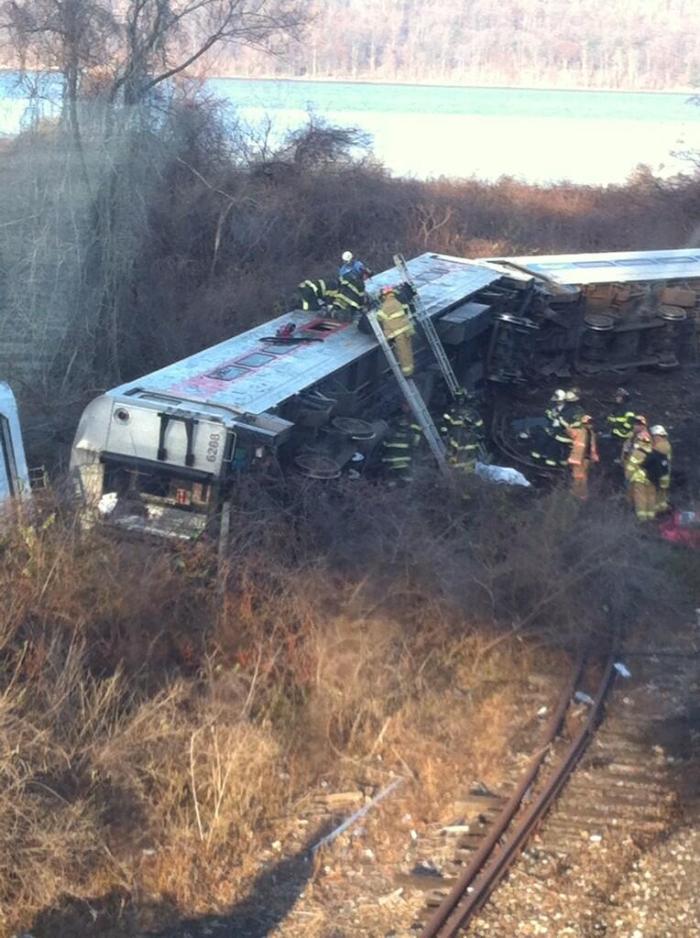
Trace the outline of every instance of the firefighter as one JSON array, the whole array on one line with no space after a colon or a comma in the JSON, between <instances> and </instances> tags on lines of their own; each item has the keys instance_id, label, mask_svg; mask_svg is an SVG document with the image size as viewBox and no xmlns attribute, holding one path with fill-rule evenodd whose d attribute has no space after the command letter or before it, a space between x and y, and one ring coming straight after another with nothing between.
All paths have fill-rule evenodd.
<instances>
[{"instance_id":1,"label":"firefighter","mask_svg":"<svg viewBox=\"0 0 700 938\"><path fill-rule=\"evenodd\" d=\"M655 514L663 514L669 510L668 495L671 477L671 471L672 449L666 429L660 425L654 425L650 431L652 442L652 452L646 461L646 471L655 489Z\"/></svg>"},{"instance_id":2,"label":"firefighter","mask_svg":"<svg viewBox=\"0 0 700 938\"><path fill-rule=\"evenodd\" d=\"M394 484L400 483L404 484L413 481L413 461L414 453L420 442L421 436L421 429L419 425L412 422L408 415L404 413L382 443L381 463Z\"/></svg>"},{"instance_id":3,"label":"firefighter","mask_svg":"<svg viewBox=\"0 0 700 938\"><path fill-rule=\"evenodd\" d=\"M366 303L366 294L363 280L349 274L340 277L334 290L329 292L328 297L332 305L332 317L348 322L352 321L355 316L360 314L364 310Z\"/></svg>"},{"instance_id":4,"label":"firefighter","mask_svg":"<svg viewBox=\"0 0 700 938\"><path fill-rule=\"evenodd\" d=\"M380 304L377 314L377 319L386 337L392 344L403 374L407 377L412 376L414 371L414 362L412 336L416 333L410 317L408 304L399 298L403 293L400 287L383 287L380 293Z\"/></svg>"},{"instance_id":5,"label":"firefighter","mask_svg":"<svg viewBox=\"0 0 700 938\"><path fill-rule=\"evenodd\" d=\"M484 437L484 422L476 403L477 401L477 395L460 387L453 406L455 411L464 419L465 425L470 431L479 441L483 441Z\"/></svg>"},{"instance_id":6,"label":"firefighter","mask_svg":"<svg viewBox=\"0 0 700 938\"><path fill-rule=\"evenodd\" d=\"M584 415L584 412L580 402L580 397L581 391L577 388L573 388L565 393L565 400L560 412L560 420L565 429L569 426L579 422Z\"/></svg>"},{"instance_id":7,"label":"firefighter","mask_svg":"<svg viewBox=\"0 0 700 938\"><path fill-rule=\"evenodd\" d=\"M623 442L621 454L621 461L626 480L628 479L627 466L628 460L633 448L636 437L643 432L648 432L648 425L646 417L640 414L634 416L632 423L632 434Z\"/></svg>"},{"instance_id":8,"label":"firefighter","mask_svg":"<svg viewBox=\"0 0 700 938\"><path fill-rule=\"evenodd\" d=\"M585 414L567 426L567 431L571 441L571 447L567 462L571 471L571 490L573 495L582 500L586 499L588 495L588 476L590 465L599 461L595 434L591 416Z\"/></svg>"},{"instance_id":9,"label":"firefighter","mask_svg":"<svg viewBox=\"0 0 700 938\"><path fill-rule=\"evenodd\" d=\"M341 258L342 263L338 271L339 278L350 276L364 283L372 274L369 268L360 260L354 258L353 254L349 251L344 251Z\"/></svg>"},{"instance_id":10,"label":"firefighter","mask_svg":"<svg viewBox=\"0 0 700 938\"><path fill-rule=\"evenodd\" d=\"M571 443L562 415L566 402L566 392L561 389L556 389L550 399L550 405L545 412L545 416L548 422L547 426L534 435L533 446L530 454L533 459L551 468L558 468L567 465L568 454Z\"/></svg>"},{"instance_id":11,"label":"firefighter","mask_svg":"<svg viewBox=\"0 0 700 938\"><path fill-rule=\"evenodd\" d=\"M638 520L644 522L654 519L656 512L656 490L646 471L645 466L647 458L652 453L652 439L646 427L639 429L630 440L631 444L625 463L625 473L629 488L629 494Z\"/></svg>"},{"instance_id":12,"label":"firefighter","mask_svg":"<svg viewBox=\"0 0 700 938\"><path fill-rule=\"evenodd\" d=\"M556 464L552 458L551 433L552 424L565 399L565 392L557 388L550 397L550 405L545 412L545 417L548 422L547 427L537 425L530 433L531 443L530 456L535 462L542 463L554 467Z\"/></svg>"},{"instance_id":13,"label":"firefighter","mask_svg":"<svg viewBox=\"0 0 700 938\"><path fill-rule=\"evenodd\" d=\"M484 438L482 417L474 404L475 396L460 388L455 399L442 415L439 430L447 451L448 463L454 468L469 472L474 471L476 460L483 456Z\"/></svg>"},{"instance_id":14,"label":"firefighter","mask_svg":"<svg viewBox=\"0 0 700 938\"><path fill-rule=\"evenodd\" d=\"M607 418L607 423L610 428L611 436L622 444L631 437L633 429L633 425L636 414L630 408L629 403L630 393L624 388L620 387L616 391L614 400L615 406L612 412Z\"/></svg>"},{"instance_id":15,"label":"firefighter","mask_svg":"<svg viewBox=\"0 0 700 938\"><path fill-rule=\"evenodd\" d=\"M296 306L306 312L317 311L325 308L326 303L330 302L333 298L338 288L338 281L328 281L321 279L316 280L306 280L299 284L295 295Z\"/></svg>"},{"instance_id":16,"label":"firefighter","mask_svg":"<svg viewBox=\"0 0 700 938\"><path fill-rule=\"evenodd\" d=\"M455 469L466 472L472 472L481 453L482 444L481 440L467 423L465 417L453 412L448 412L443 415L440 427L440 433L446 447L448 464Z\"/></svg>"}]
</instances>

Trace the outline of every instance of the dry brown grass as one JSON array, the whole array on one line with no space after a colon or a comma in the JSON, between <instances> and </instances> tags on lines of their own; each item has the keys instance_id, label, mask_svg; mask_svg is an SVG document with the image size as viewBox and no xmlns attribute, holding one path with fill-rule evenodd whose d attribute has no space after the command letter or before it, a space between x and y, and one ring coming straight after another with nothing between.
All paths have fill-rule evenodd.
<instances>
[{"instance_id":1,"label":"dry brown grass","mask_svg":"<svg viewBox=\"0 0 700 938\"><path fill-rule=\"evenodd\" d=\"M300 798L322 778L334 787L403 775L406 789L383 814L389 831L404 811L427 818L475 777L497 785L510 739L522 722L517 700L530 669L558 668L559 650L608 625L608 615L663 601L655 546L643 542L626 516L594 503L582 510L564 492L537 499L477 485L443 489L430 477L410 491L389 491L368 484L350 488L290 487L278 503L260 493L242 492L223 594L213 588L208 548L172 552L116 541L100 531L81 531L67 509L41 505L34 517L4 524L0 538L0 588L4 600L0 632L0 935L28 925L39 936L57 932L32 916L57 904L63 895L100 897L118 890L137 921L155 901L189 914L225 909L246 894L262 844L278 838Z\"/></svg>"}]
</instances>

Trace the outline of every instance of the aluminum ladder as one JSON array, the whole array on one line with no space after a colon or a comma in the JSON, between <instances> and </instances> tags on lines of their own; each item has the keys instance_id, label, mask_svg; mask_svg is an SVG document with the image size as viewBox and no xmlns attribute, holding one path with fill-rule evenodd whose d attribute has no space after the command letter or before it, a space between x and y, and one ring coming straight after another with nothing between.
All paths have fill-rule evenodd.
<instances>
[{"instance_id":1,"label":"aluminum ladder","mask_svg":"<svg viewBox=\"0 0 700 938\"><path fill-rule=\"evenodd\" d=\"M405 376L402 371L399 363L378 321L376 311L369 311L366 317L399 385L403 395L422 431L441 472L447 476L449 471L444 444L421 395L412 378Z\"/></svg>"},{"instance_id":2,"label":"aluminum ladder","mask_svg":"<svg viewBox=\"0 0 700 938\"><path fill-rule=\"evenodd\" d=\"M453 398L457 398L461 388L460 384L457 378L433 323L422 301L418 290L409 273L405 259L400 253L393 256L395 266L399 271L404 281L414 288L414 296L415 314L412 310L409 314L414 321L420 325L427 341L432 350L444 379Z\"/></svg>"}]
</instances>

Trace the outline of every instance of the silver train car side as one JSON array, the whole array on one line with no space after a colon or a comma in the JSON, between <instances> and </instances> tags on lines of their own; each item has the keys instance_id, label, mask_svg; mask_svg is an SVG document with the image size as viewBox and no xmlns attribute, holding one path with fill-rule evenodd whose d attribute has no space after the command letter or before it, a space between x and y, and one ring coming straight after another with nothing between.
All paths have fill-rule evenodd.
<instances>
[{"instance_id":1,"label":"silver train car side","mask_svg":"<svg viewBox=\"0 0 700 938\"><path fill-rule=\"evenodd\" d=\"M0 506L12 498L29 496L30 490L30 483L23 443L17 404L12 391L6 383L0 381Z\"/></svg>"},{"instance_id":2,"label":"silver train car side","mask_svg":"<svg viewBox=\"0 0 700 938\"><path fill-rule=\"evenodd\" d=\"M360 453L368 455L386 431L386 420L399 409L399 389L374 338L347 324L296 310L143 377L109 391L89 404L80 420L70 462L83 500L109 515L110 522L129 529L183 538L200 534L241 473L274 474L286 466L316 478L334 478ZM461 381L468 385L481 378L506 383L645 365L674 367L685 343L700 293L700 251L648 252L472 260L427 253L408 262L409 272ZM416 379L428 404L435 374L429 352L416 336ZM395 267L368 280L369 294L401 280ZM275 341L279 329L293 323L295 341L282 345Z\"/></svg>"}]
</instances>

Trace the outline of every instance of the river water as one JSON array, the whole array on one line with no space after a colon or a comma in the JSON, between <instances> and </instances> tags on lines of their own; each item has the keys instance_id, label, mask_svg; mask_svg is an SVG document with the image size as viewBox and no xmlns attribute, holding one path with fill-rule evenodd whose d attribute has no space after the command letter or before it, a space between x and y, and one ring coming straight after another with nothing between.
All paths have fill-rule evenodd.
<instances>
[{"instance_id":1,"label":"river water","mask_svg":"<svg viewBox=\"0 0 700 938\"><path fill-rule=\"evenodd\" d=\"M641 164L648 165L657 175L666 176L690 169L690 164L673 153L700 149L700 105L692 103L688 94L457 87L336 82L213 79L207 82L212 93L232 106L242 121L256 128L269 119L275 141L305 121L309 111L331 123L359 127L372 135L374 152L395 174L423 178L445 176L492 180L506 174L531 182L621 183ZM7 75L0 77L0 132L15 133L21 123L28 101ZM50 110L51 104L45 99L40 107Z\"/></svg>"}]
</instances>

